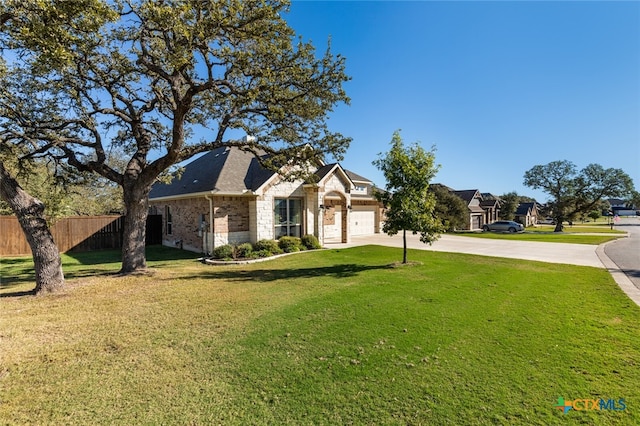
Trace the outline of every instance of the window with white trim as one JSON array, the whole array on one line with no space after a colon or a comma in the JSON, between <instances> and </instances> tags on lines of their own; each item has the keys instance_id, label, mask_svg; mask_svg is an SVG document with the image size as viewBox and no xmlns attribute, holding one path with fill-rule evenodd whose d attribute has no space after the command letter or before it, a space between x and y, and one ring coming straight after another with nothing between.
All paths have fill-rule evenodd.
<instances>
[{"instance_id":1,"label":"window with white trim","mask_svg":"<svg viewBox=\"0 0 640 426\"><path fill-rule=\"evenodd\" d=\"M302 199L284 199L276 198L274 204L274 238L276 239L285 236L291 236L300 237L302 232Z\"/></svg>"}]
</instances>

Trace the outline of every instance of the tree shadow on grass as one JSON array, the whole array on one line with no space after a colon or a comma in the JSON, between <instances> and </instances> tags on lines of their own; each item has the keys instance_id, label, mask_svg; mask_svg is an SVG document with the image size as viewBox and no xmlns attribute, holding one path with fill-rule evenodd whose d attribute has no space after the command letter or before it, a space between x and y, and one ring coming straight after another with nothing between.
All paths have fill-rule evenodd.
<instances>
[{"instance_id":1,"label":"tree shadow on grass","mask_svg":"<svg viewBox=\"0 0 640 426\"><path fill-rule=\"evenodd\" d=\"M323 277L337 279L342 279L356 276L365 271L377 270L392 269L393 265L370 265L348 264L341 264L332 266L312 268L276 269L241 270L235 269L200 273L186 278L198 278L227 280L232 282L245 281L270 282L279 280L292 279L299 279Z\"/></svg>"}]
</instances>

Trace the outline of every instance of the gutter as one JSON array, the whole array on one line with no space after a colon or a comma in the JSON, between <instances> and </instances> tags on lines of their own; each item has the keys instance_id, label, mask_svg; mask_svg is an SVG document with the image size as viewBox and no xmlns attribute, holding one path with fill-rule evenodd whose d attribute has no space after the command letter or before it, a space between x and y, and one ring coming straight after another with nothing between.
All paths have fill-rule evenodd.
<instances>
[{"instance_id":1,"label":"gutter","mask_svg":"<svg viewBox=\"0 0 640 426\"><path fill-rule=\"evenodd\" d=\"M241 192L235 191L220 191L215 189L210 191L175 195L149 198L149 202L171 201L172 200L186 199L203 197L208 198L207 197L212 195L223 196L253 196L258 194L253 191L246 189Z\"/></svg>"}]
</instances>

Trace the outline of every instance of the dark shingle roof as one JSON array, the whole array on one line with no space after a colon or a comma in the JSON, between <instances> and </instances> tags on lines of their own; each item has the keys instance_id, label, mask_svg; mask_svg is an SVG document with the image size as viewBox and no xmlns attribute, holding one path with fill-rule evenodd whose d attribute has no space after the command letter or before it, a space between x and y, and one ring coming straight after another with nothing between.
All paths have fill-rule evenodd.
<instances>
[{"instance_id":1,"label":"dark shingle roof","mask_svg":"<svg viewBox=\"0 0 640 426\"><path fill-rule=\"evenodd\" d=\"M365 182L372 183L372 181L371 180L366 178L351 171L346 169L344 169L345 172L352 181Z\"/></svg>"},{"instance_id":2,"label":"dark shingle roof","mask_svg":"<svg viewBox=\"0 0 640 426\"><path fill-rule=\"evenodd\" d=\"M323 179L336 165L338 163L332 163L323 166L316 170L315 175L317 176L318 180L319 181Z\"/></svg>"},{"instance_id":3,"label":"dark shingle roof","mask_svg":"<svg viewBox=\"0 0 640 426\"><path fill-rule=\"evenodd\" d=\"M466 190L454 191L452 192L461 198L465 201L465 202L470 203L471 201L478 192L478 190L474 189L471 190Z\"/></svg>"},{"instance_id":4,"label":"dark shingle roof","mask_svg":"<svg viewBox=\"0 0 640 426\"><path fill-rule=\"evenodd\" d=\"M515 214L518 215L526 215L530 209L532 212L536 207L534 202L527 202L525 203L520 203L517 208Z\"/></svg>"},{"instance_id":5,"label":"dark shingle roof","mask_svg":"<svg viewBox=\"0 0 640 426\"><path fill-rule=\"evenodd\" d=\"M496 199L484 199L480 202L480 206L485 207L490 207L499 206L499 201Z\"/></svg>"},{"instance_id":6,"label":"dark shingle roof","mask_svg":"<svg viewBox=\"0 0 640 426\"><path fill-rule=\"evenodd\" d=\"M222 147L211 151L186 165L182 176L178 179L174 179L170 184L158 183L153 185L150 195L151 199L156 198L206 192L217 190L223 192L236 193L240 194L247 190L256 190L274 174L274 172L264 169L253 154L242 151L234 147Z\"/></svg>"}]
</instances>

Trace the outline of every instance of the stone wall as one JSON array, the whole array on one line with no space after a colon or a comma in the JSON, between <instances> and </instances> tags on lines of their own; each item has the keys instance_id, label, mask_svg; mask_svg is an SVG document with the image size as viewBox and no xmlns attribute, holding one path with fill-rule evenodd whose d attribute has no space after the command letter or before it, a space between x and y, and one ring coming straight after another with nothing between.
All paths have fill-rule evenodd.
<instances>
[{"instance_id":1,"label":"stone wall","mask_svg":"<svg viewBox=\"0 0 640 426\"><path fill-rule=\"evenodd\" d=\"M305 225L305 221L307 214L307 195L301 182L290 182L279 180L271 185L264 191L265 195L257 197L251 206L250 211L250 241L254 243L263 239L274 239L274 203L276 198L299 198L303 199L303 219L302 217L303 228L302 233L308 232Z\"/></svg>"}]
</instances>

